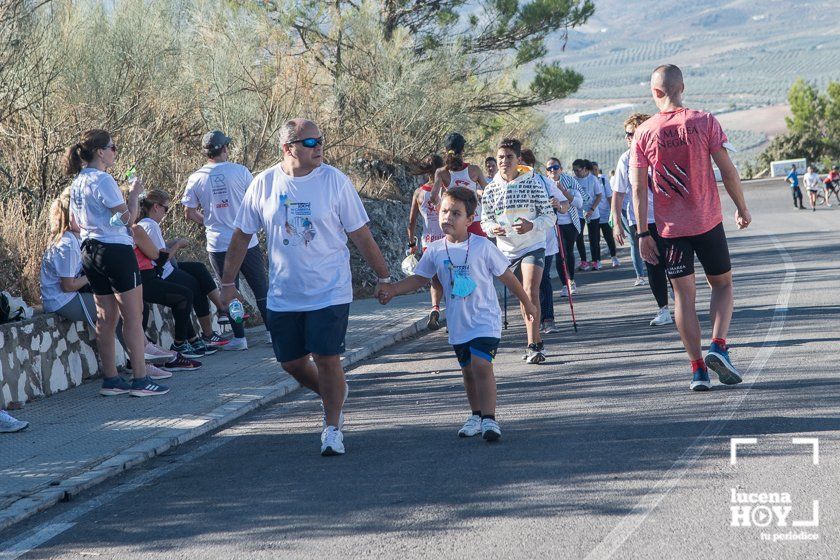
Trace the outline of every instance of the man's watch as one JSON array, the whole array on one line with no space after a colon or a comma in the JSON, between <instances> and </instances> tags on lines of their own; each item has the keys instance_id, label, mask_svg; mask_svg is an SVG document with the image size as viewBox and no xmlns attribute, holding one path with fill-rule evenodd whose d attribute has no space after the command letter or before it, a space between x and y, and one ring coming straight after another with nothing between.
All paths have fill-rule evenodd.
<instances>
[{"instance_id":1,"label":"man's watch","mask_svg":"<svg viewBox=\"0 0 840 560\"><path fill-rule=\"evenodd\" d=\"M392 282L392 279L389 275L388 277L382 278L378 278L377 282L381 284L388 284Z\"/></svg>"},{"instance_id":2,"label":"man's watch","mask_svg":"<svg viewBox=\"0 0 840 560\"><path fill-rule=\"evenodd\" d=\"M643 238L648 237L652 234L651 233L649 230L645 230L645 231L640 232L639 231L637 235L639 239Z\"/></svg>"}]
</instances>

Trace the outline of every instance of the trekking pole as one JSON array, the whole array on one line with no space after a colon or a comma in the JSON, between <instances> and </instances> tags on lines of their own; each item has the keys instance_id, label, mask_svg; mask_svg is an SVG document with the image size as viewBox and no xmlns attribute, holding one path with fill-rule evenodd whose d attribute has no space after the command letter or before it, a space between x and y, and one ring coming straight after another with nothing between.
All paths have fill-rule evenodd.
<instances>
[{"instance_id":1,"label":"trekking pole","mask_svg":"<svg viewBox=\"0 0 840 560\"><path fill-rule=\"evenodd\" d=\"M504 297L503 295L504 303L504 313L503 326L506 331L508 328L508 293L506 285L504 288Z\"/></svg>"},{"instance_id":2,"label":"trekking pole","mask_svg":"<svg viewBox=\"0 0 840 560\"><path fill-rule=\"evenodd\" d=\"M558 242L564 275L566 279L566 285L574 331L577 333L578 331L573 303L573 299L570 276L566 261L566 257L563 240L562 233L559 225L555 224L555 229L558 241Z\"/></svg>"}]
</instances>

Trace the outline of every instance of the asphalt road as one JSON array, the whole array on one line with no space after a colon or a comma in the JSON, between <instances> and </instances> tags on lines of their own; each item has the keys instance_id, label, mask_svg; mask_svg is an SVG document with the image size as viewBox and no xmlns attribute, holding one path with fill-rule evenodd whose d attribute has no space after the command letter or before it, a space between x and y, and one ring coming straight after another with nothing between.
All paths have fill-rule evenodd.
<instances>
[{"instance_id":1,"label":"asphalt road","mask_svg":"<svg viewBox=\"0 0 840 560\"><path fill-rule=\"evenodd\" d=\"M495 445L455 436L468 411L454 357L442 331L397 345L351 371L344 457L322 458L319 454L319 407L311 395L298 391L285 402L257 411L230 427L144 465L118 479L0 534L0 558L435 558L712 558L837 558L840 433L837 342L840 338L839 208L793 211L786 186L763 182L746 188L755 223L745 232L734 232L731 204L724 210L735 270L736 308L730 338L733 360L746 372L744 384L696 394L688 390L690 374L675 328L647 326L656 308L648 288L633 288L631 267L579 274L576 304L580 332L571 332L565 299L556 304L563 332L546 337L549 362L537 368L521 362L524 335L520 320L504 333L496 365L503 442ZM758 525L732 527L732 506L755 507L745 513ZM736 465L731 464L731 438L756 438L756 443L739 446ZM732 503L732 490L746 496L762 503ZM810 440L794 443L793 438L819 438L817 466ZM700 286L699 308L707 309L709 289ZM815 499L818 506L818 526L798 525L813 519ZM709 322L704 311L701 322L708 338ZM772 506L785 518L780 527Z\"/></svg>"}]
</instances>

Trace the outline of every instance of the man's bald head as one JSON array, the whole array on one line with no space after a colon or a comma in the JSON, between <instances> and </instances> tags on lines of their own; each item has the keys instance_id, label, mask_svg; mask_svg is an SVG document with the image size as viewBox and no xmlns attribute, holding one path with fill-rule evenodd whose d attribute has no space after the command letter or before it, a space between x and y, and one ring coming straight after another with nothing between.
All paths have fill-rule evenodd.
<instances>
[{"instance_id":1,"label":"man's bald head","mask_svg":"<svg viewBox=\"0 0 840 560\"><path fill-rule=\"evenodd\" d=\"M317 137L321 135L318 126L312 121L301 118L296 118L288 121L280 128L279 139L281 145L285 145L307 137Z\"/></svg>"},{"instance_id":2,"label":"man's bald head","mask_svg":"<svg viewBox=\"0 0 840 560\"><path fill-rule=\"evenodd\" d=\"M683 74L678 66L670 64L660 66L655 69L651 77L651 89L663 92L669 98L673 100L679 100L684 90Z\"/></svg>"}]
</instances>

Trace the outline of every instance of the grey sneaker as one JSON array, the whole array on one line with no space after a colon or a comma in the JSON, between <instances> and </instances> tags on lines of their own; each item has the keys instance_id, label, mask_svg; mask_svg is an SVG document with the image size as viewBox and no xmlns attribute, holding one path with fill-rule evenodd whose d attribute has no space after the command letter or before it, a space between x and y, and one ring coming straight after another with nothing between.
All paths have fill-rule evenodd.
<instances>
[{"instance_id":1,"label":"grey sneaker","mask_svg":"<svg viewBox=\"0 0 840 560\"><path fill-rule=\"evenodd\" d=\"M12 433L21 431L25 429L29 426L28 422L16 419L3 410L0 410L0 433Z\"/></svg>"},{"instance_id":2,"label":"grey sneaker","mask_svg":"<svg viewBox=\"0 0 840 560\"><path fill-rule=\"evenodd\" d=\"M545 362L546 358L541 348L536 344L530 344L526 350L525 359L526 363L533 364L539 364Z\"/></svg>"}]
</instances>

